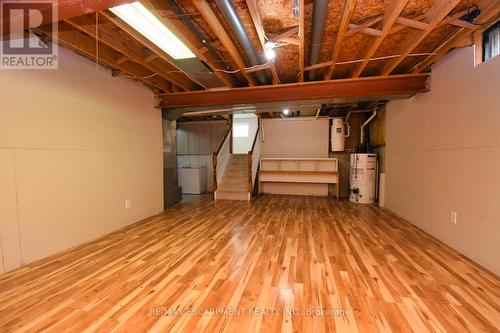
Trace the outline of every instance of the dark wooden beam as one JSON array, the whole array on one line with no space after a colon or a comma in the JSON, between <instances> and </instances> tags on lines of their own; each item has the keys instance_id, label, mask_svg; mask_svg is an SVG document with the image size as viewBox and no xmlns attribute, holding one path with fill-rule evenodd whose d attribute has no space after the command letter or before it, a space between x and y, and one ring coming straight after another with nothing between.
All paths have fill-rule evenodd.
<instances>
[{"instance_id":1,"label":"dark wooden beam","mask_svg":"<svg viewBox=\"0 0 500 333\"><path fill-rule=\"evenodd\" d=\"M410 74L379 77L374 77L298 83L285 84L273 86L265 86L194 92L185 92L169 94L160 94L160 106L167 108L226 105L257 103L277 102L281 101L308 100L334 98L383 96L390 96L407 95L427 91L428 74Z\"/></svg>"}]
</instances>

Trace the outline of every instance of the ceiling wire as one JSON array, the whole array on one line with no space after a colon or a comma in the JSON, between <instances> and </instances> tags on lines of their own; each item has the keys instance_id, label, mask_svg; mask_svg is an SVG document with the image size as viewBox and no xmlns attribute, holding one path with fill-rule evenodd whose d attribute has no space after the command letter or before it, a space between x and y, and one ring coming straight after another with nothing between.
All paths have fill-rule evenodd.
<instances>
[{"instance_id":1,"label":"ceiling wire","mask_svg":"<svg viewBox=\"0 0 500 333\"><path fill-rule=\"evenodd\" d=\"M428 53L411 53L406 56L412 57L436 55L438 53L434 52L430 52ZM390 56L385 56L373 58L369 59L369 61L375 61L393 58L399 57L402 55L388 55ZM341 65L348 64L357 63L365 61L365 59L356 59L358 60L353 60L341 62L336 62L335 65ZM300 75L300 71L296 76L298 77Z\"/></svg>"}]
</instances>

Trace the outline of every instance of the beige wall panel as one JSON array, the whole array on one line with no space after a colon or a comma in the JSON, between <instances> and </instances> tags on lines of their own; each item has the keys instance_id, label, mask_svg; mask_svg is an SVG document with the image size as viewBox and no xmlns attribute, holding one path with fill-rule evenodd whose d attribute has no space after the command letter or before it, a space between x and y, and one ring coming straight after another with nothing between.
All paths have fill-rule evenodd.
<instances>
[{"instance_id":1,"label":"beige wall panel","mask_svg":"<svg viewBox=\"0 0 500 333\"><path fill-rule=\"evenodd\" d=\"M7 271L19 267L21 263L21 256L19 244L19 236L17 212L16 199L16 186L15 153L14 149L0 149L0 250L1 254L0 261L0 271Z\"/></svg>"},{"instance_id":2,"label":"beige wall panel","mask_svg":"<svg viewBox=\"0 0 500 333\"><path fill-rule=\"evenodd\" d=\"M327 119L320 119L316 120L309 118L302 119L294 118L288 119L263 119L262 122L264 141L262 144L262 157L328 157L329 133L329 123Z\"/></svg>"},{"instance_id":3,"label":"beige wall panel","mask_svg":"<svg viewBox=\"0 0 500 333\"><path fill-rule=\"evenodd\" d=\"M109 71L65 49L60 48L58 70L2 71L0 78L0 90L2 94L2 105L0 110L0 192L2 251L8 270L92 239L126 225L156 214L163 210L162 145L161 112L154 108L153 94L143 86L123 78L113 78ZM123 203L127 199L131 200L131 208L126 210ZM16 189L18 199L16 208Z\"/></svg>"},{"instance_id":4,"label":"beige wall panel","mask_svg":"<svg viewBox=\"0 0 500 333\"><path fill-rule=\"evenodd\" d=\"M456 49L432 67L432 89L429 93L417 95L411 99L389 102L387 106L386 189L386 207L493 272L500 276L499 246L500 242L500 98L498 91L500 76L491 73L500 73L500 56L474 68L474 55L473 48ZM457 212L457 225L451 222L451 211Z\"/></svg>"}]
</instances>

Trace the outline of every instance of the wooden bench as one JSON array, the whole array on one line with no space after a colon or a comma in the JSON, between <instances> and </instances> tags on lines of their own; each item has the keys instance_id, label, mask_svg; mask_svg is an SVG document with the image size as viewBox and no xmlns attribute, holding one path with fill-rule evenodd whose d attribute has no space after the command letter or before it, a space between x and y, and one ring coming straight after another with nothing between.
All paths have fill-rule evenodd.
<instances>
[{"instance_id":1,"label":"wooden bench","mask_svg":"<svg viewBox=\"0 0 500 333\"><path fill-rule=\"evenodd\" d=\"M260 163L260 168L258 177L259 185L259 194L261 193L262 183L268 182L279 183L293 183L336 184L336 198L339 199L339 185L340 179L338 169L338 161L334 158L261 158Z\"/></svg>"}]
</instances>

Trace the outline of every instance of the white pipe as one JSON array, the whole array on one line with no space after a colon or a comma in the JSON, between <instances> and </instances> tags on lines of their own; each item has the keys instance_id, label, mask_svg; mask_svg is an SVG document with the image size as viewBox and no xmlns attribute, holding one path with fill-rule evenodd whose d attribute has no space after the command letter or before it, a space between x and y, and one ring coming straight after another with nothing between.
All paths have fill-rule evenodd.
<instances>
[{"instance_id":1,"label":"white pipe","mask_svg":"<svg viewBox=\"0 0 500 333\"><path fill-rule=\"evenodd\" d=\"M316 119L318 119L321 109L322 108L318 108L315 118Z\"/></svg>"},{"instance_id":2,"label":"white pipe","mask_svg":"<svg viewBox=\"0 0 500 333\"><path fill-rule=\"evenodd\" d=\"M372 121L375 116L377 115L378 105L377 105L374 110L371 116L365 121L361 127L361 138L360 143L363 144L364 144L364 129L368 123Z\"/></svg>"},{"instance_id":3,"label":"white pipe","mask_svg":"<svg viewBox=\"0 0 500 333\"><path fill-rule=\"evenodd\" d=\"M372 110L353 110L355 111L350 111L348 112L345 120L346 128L346 132L345 136L347 139L350 135L350 131L349 118L351 114L360 113L372 112Z\"/></svg>"}]
</instances>

